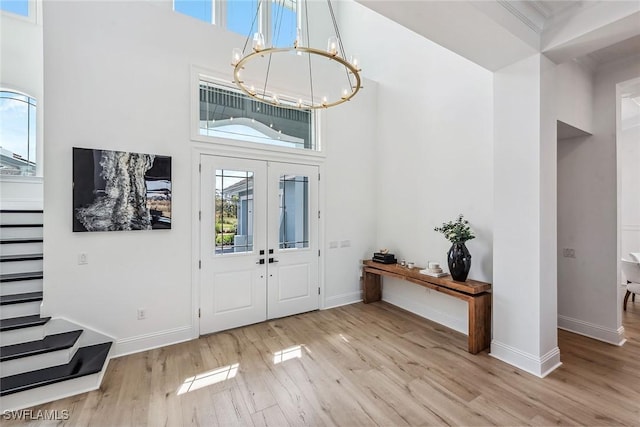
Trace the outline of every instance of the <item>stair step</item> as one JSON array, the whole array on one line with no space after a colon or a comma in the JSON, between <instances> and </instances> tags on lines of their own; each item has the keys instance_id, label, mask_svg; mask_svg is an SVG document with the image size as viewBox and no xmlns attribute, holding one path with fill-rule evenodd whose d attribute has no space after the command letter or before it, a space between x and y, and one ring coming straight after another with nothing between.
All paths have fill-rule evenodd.
<instances>
[{"instance_id":1,"label":"stair step","mask_svg":"<svg viewBox=\"0 0 640 427\"><path fill-rule=\"evenodd\" d=\"M0 362L56 351L71 348L82 333L82 330L76 330L57 334L49 335L40 340L11 345L0 347Z\"/></svg>"},{"instance_id":2,"label":"stair step","mask_svg":"<svg viewBox=\"0 0 640 427\"><path fill-rule=\"evenodd\" d=\"M8 262L23 261L38 260L42 260L43 258L43 254L41 253L39 254L35 254L13 255L8 255L0 256L0 262Z\"/></svg>"},{"instance_id":3,"label":"stair step","mask_svg":"<svg viewBox=\"0 0 640 427\"><path fill-rule=\"evenodd\" d=\"M18 238L2 239L0 240L0 244L13 244L32 243L39 243L43 242L42 236L38 238Z\"/></svg>"},{"instance_id":4,"label":"stair step","mask_svg":"<svg viewBox=\"0 0 640 427\"><path fill-rule=\"evenodd\" d=\"M0 396L24 391L80 377L97 373L101 371L112 343L110 342L79 348L72 359L68 364L60 365L0 378Z\"/></svg>"},{"instance_id":5,"label":"stair step","mask_svg":"<svg viewBox=\"0 0 640 427\"><path fill-rule=\"evenodd\" d=\"M0 213L43 213L43 210L31 209L2 209L1 208Z\"/></svg>"},{"instance_id":6,"label":"stair step","mask_svg":"<svg viewBox=\"0 0 640 427\"><path fill-rule=\"evenodd\" d=\"M25 280L43 279L43 272L32 272L18 273L4 274L0 275L0 283L4 282L27 281Z\"/></svg>"},{"instance_id":7,"label":"stair step","mask_svg":"<svg viewBox=\"0 0 640 427\"><path fill-rule=\"evenodd\" d=\"M46 323L52 318L50 317L45 317L43 318L38 315L31 315L33 316L28 316L6 319L0 320L0 332L31 327L44 325Z\"/></svg>"},{"instance_id":8,"label":"stair step","mask_svg":"<svg viewBox=\"0 0 640 427\"><path fill-rule=\"evenodd\" d=\"M0 296L0 305L19 304L23 303L32 302L42 301L43 297L43 292L30 292L28 293L16 294L6 295Z\"/></svg>"},{"instance_id":9,"label":"stair step","mask_svg":"<svg viewBox=\"0 0 640 427\"><path fill-rule=\"evenodd\" d=\"M0 228L42 228L44 224L0 224Z\"/></svg>"}]
</instances>

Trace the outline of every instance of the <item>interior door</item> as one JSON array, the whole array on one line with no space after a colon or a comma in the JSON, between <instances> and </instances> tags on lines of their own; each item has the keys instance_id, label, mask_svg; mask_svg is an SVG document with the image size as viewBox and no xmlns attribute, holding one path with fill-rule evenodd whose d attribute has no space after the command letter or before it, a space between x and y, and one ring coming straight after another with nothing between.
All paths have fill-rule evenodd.
<instances>
[{"instance_id":1,"label":"interior door","mask_svg":"<svg viewBox=\"0 0 640 427\"><path fill-rule=\"evenodd\" d=\"M201 160L201 226L200 333L205 334L263 321L267 319L266 300L266 281L267 265L263 254L267 244L266 236L267 172L266 163L262 161L202 155Z\"/></svg>"},{"instance_id":2,"label":"interior door","mask_svg":"<svg viewBox=\"0 0 640 427\"><path fill-rule=\"evenodd\" d=\"M318 167L305 165L270 162L268 170L269 179L268 224L269 255L267 295L268 299L267 318L277 318L318 309L319 305L318 186Z\"/></svg>"},{"instance_id":3,"label":"interior door","mask_svg":"<svg viewBox=\"0 0 640 427\"><path fill-rule=\"evenodd\" d=\"M201 159L201 202L200 333L205 334L317 309L319 304L318 199L318 168L313 166L203 155Z\"/></svg>"}]
</instances>

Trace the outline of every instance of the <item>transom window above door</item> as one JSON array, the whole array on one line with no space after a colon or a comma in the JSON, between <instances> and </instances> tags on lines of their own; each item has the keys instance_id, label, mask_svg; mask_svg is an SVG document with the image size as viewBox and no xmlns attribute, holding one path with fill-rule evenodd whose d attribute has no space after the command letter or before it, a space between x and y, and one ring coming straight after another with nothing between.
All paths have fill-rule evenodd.
<instances>
[{"instance_id":1,"label":"transom window above door","mask_svg":"<svg viewBox=\"0 0 640 427\"><path fill-rule=\"evenodd\" d=\"M255 100L240 92L209 82L201 80L199 86L199 135L204 136L237 140L274 146L306 150L317 150L315 142L313 121L314 115L311 110L299 110L269 105Z\"/></svg>"}]
</instances>

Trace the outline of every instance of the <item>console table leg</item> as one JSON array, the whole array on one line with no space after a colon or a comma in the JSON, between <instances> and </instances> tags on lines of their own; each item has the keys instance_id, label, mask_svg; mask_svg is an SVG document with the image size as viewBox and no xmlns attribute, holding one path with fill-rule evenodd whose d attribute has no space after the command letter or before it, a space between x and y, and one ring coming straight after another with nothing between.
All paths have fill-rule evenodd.
<instances>
[{"instance_id":1,"label":"console table leg","mask_svg":"<svg viewBox=\"0 0 640 427\"><path fill-rule=\"evenodd\" d=\"M363 273L363 302L368 303L380 301L382 293L381 290L381 279L380 275L375 274L365 271Z\"/></svg>"},{"instance_id":2,"label":"console table leg","mask_svg":"<svg viewBox=\"0 0 640 427\"><path fill-rule=\"evenodd\" d=\"M468 351L473 354L476 354L490 346L491 334L491 293L487 293L475 296L468 302L468 324L469 328L468 343Z\"/></svg>"}]
</instances>

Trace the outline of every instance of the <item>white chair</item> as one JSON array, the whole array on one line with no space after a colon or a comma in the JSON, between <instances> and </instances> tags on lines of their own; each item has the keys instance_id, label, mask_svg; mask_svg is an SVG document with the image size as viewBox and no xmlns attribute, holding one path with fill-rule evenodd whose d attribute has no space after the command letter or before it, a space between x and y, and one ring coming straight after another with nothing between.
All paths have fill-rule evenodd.
<instances>
[{"instance_id":1,"label":"white chair","mask_svg":"<svg viewBox=\"0 0 640 427\"><path fill-rule=\"evenodd\" d=\"M633 295L632 302L635 302L635 294L640 294L640 263L626 260L622 258L621 263L622 270L626 278L627 282L627 290L624 299L623 307L626 312L627 301L630 295Z\"/></svg>"}]
</instances>

